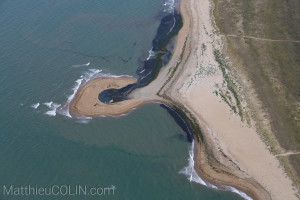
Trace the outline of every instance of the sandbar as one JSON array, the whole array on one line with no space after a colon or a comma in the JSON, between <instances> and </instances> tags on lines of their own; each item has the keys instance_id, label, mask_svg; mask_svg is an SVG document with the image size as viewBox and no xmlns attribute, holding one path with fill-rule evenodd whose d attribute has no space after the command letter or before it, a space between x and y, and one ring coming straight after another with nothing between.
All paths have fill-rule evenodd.
<instances>
[{"instance_id":1,"label":"sandbar","mask_svg":"<svg viewBox=\"0 0 300 200\"><path fill-rule=\"evenodd\" d=\"M119 102L107 104L103 103L98 99L98 95L103 91L107 89L118 89L126 86L130 84L136 83L136 79L132 77L124 76L122 77L100 77L92 80L88 82L78 90L74 99L71 101L69 106L71 115L76 115L76 114L93 117L104 115L109 116L115 116L130 112L134 108L142 104L148 102L140 98L127 100Z\"/></svg>"}]
</instances>

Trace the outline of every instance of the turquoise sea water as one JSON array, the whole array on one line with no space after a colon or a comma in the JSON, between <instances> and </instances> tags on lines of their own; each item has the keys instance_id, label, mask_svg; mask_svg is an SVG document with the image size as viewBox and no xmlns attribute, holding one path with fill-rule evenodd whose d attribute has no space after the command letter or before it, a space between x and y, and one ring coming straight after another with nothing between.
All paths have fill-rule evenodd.
<instances>
[{"instance_id":1,"label":"turquoise sea water","mask_svg":"<svg viewBox=\"0 0 300 200\"><path fill-rule=\"evenodd\" d=\"M179 173L188 163L190 143L186 139L185 134L166 111L157 104L146 105L133 111L130 115L114 118L104 118L75 120L65 116L63 110L55 112L59 104L64 105L71 96L78 81L98 72L107 74L136 76L135 72L148 56L151 44L165 9L163 0L71 0L37 0L23 1L1 0L0 5L0 85L0 150L0 200L23 199L119 199L195 199L208 200L212 199L233 200L242 198L232 193L217 191L189 181L185 175ZM115 188L114 195L34 195L4 195L4 187L12 186L17 188L28 186L46 188L65 185L70 186L72 194L77 185L93 188Z\"/></svg>"}]
</instances>

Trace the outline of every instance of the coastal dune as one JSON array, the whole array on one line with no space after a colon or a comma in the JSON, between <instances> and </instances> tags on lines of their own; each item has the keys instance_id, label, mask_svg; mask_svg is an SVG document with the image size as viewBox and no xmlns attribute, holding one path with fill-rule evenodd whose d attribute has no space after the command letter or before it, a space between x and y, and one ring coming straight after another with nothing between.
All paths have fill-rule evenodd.
<instances>
[{"instance_id":1,"label":"coastal dune","mask_svg":"<svg viewBox=\"0 0 300 200\"><path fill-rule=\"evenodd\" d=\"M217 61L216 52L223 52L226 46L226 42L222 36L218 35L214 22L212 11L213 5L211 1L207 0L198 1L196 0L181 0L180 10L183 17L183 27L178 34L176 46L171 60L168 65L161 70L157 79L148 86L134 91L132 96L138 98L152 98L155 93L159 91L158 95L168 100L188 113L192 118L196 118L196 120L201 129L205 141L195 142L194 152L195 169L202 179L219 187L226 185L234 187L244 192L253 199L260 199L264 200L269 199L279 200L284 199L297 199L295 194L296 190L293 186L292 181L288 178L276 157L270 153L267 146L262 140L254 125L256 122L249 118L250 125L237 114L233 112L232 108L226 103L220 94L220 91L228 92L228 86L225 80L224 75ZM247 103L243 101L244 107L247 107Z\"/></svg>"},{"instance_id":2,"label":"coastal dune","mask_svg":"<svg viewBox=\"0 0 300 200\"><path fill-rule=\"evenodd\" d=\"M226 42L222 37L218 35L214 24L212 12L213 7L211 1L207 0L198 1L196 0L181 0L181 10L184 20L184 27L182 32L178 35L178 40L185 40L184 46L181 47L177 46L176 51L184 51L181 57L172 57L180 63L170 81L163 86L160 95L172 100L173 103L189 111L192 116L196 118L202 130L204 141L195 145L195 169L202 178L217 185L230 185L245 192L251 197L255 199L272 199L276 200L287 199L297 199L291 180L288 178L276 157L270 153L267 146L262 140L255 127L243 122L240 115L234 113L231 107L224 100L220 94L221 91L232 92L228 89L228 84L224 79L224 75L217 61L216 52L223 52ZM243 106L247 107L246 101ZM174 65L169 68L175 67Z\"/></svg>"},{"instance_id":3,"label":"coastal dune","mask_svg":"<svg viewBox=\"0 0 300 200\"><path fill-rule=\"evenodd\" d=\"M232 78L226 69L222 70L218 55L223 53L226 48L226 40L217 31L212 13L213 3L208 0L180 0L180 11L183 18L183 26L176 39L176 45L171 59L168 64L161 69L156 79L146 86L134 90L130 95L130 100L109 104L101 103L98 98L99 93L106 89L117 89L136 82L133 78L124 77L112 78L99 78L91 81L78 90L77 94L70 104L70 109L74 113L88 116L111 115L118 115L129 112L133 108L148 102L162 102L166 104L173 105L183 110L189 118L194 119L197 126L201 127L202 140L195 139L194 155L195 165L195 170L203 180L219 187L230 186L242 191L254 199L268 200L297 199L292 182L287 176L276 157L271 153L255 128L255 122L250 116L245 120L238 110L240 107L247 108L247 102L236 99L236 93L229 88L228 77Z\"/></svg>"}]
</instances>

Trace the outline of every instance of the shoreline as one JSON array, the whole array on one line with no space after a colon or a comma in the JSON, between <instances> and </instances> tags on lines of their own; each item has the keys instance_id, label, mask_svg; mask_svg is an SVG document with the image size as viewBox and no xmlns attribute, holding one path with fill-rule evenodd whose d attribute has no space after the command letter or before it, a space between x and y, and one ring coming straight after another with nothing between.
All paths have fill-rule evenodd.
<instances>
[{"instance_id":1,"label":"shoreline","mask_svg":"<svg viewBox=\"0 0 300 200\"><path fill-rule=\"evenodd\" d=\"M172 50L173 39L177 34L182 26L182 19L179 12L174 7L172 12L168 11L162 18L154 38L152 41L152 48L149 53L149 57L145 60L142 68L138 68L136 72L139 78L133 80L130 76L123 76L110 78L104 77L93 79L79 86L71 101L68 102L69 113L71 113L71 116L82 115L90 117L105 116L118 116L129 112L134 108L146 103L154 102L159 102L167 105L170 103L161 98L154 96L150 99L138 98L128 98L129 94L135 89L144 87L150 84L157 76L161 68L169 61L172 54ZM171 44L171 48L167 46Z\"/></svg>"},{"instance_id":2,"label":"shoreline","mask_svg":"<svg viewBox=\"0 0 300 200\"><path fill-rule=\"evenodd\" d=\"M184 24L189 29L184 35L185 29L179 33L178 40L187 38L182 47L182 54L177 57L179 65L172 68L177 68L170 81L164 85L159 95L170 100L176 105L188 111L188 115L192 118L196 118L196 122L199 126L204 137L204 141L196 144L194 149L195 155L195 169L200 177L209 182L218 185L228 185L238 189L255 199L297 199L291 180L287 177L278 160L275 156L271 154L267 147L254 127L243 121L242 116L237 116L227 102L217 94L226 87L220 85L228 85L224 83L224 73L220 68L215 52L216 50L223 53L226 43L217 33L212 12L213 8L211 1L207 0L200 3L193 0L181 0L181 8ZM232 91L228 91L233 93L231 97L234 101L235 95ZM220 84L218 89L216 84ZM236 101L237 108L239 102ZM251 118L251 123L255 123Z\"/></svg>"},{"instance_id":3,"label":"shoreline","mask_svg":"<svg viewBox=\"0 0 300 200\"><path fill-rule=\"evenodd\" d=\"M206 0L200 3L194 0L180 0L180 12L183 22L183 26L176 37L175 46L171 60L160 71L156 79L144 87L135 89L130 95L132 99L121 102L121 107L116 107L116 114L121 115L145 103L158 102L177 107L184 112L194 125L201 129L195 131L194 159L196 172L204 181L215 185L219 187L230 186L244 192L253 199L295 199L292 183L286 176L277 159L271 154L253 126L252 127L235 114L232 108L222 97L222 91L226 94L231 92L226 91L223 74L216 60L215 51L224 52L225 41L217 34L212 11L212 1ZM233 101L238 105L237 99L231 94ZM86 84L78 92L82 92ZM118 106L115 103L109 106ZM83 114L90 117L89 113ZM77 93L73 100L77 99ZM199 139L199 135L204 138Z\"/></svg>"},{"instance_id":4,"label":"shoreline","mask_svg":"<svg viewBox=\"0 0 300 200\"><path fill-rule=\"evenodd\" d=\"M79 88L74 97L69 104L70 113L72 117L74 117L82 115L88 117L113 116L121 116L129 113L134 109L144 104L149 103L167 103L161 99L152 100L136 99L125 100L120 102L118 102L111 104L106 104L99 101L98 96L102 91L113 88L117 89L122 88L130 84L136 83L137 80L135 78L126 76L121 76L119 77L100 77L93 79L89 81Z\"/></svg>"}]
</instances>

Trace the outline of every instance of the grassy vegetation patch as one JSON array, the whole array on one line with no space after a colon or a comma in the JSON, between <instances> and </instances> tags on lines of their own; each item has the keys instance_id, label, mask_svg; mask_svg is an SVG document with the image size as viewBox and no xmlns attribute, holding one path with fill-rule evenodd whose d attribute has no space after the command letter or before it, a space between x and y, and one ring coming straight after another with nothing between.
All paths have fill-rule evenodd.
<instances>
[{"instance_id":1,"label":"grassy vegetation patch","mask_svg":"<svg viewBox=\"0 0 300 200\"><path fill-rule=\"evenodd\" d=\"M244 121L243 109L241 103L240 98L237 91L237 86L236 84L230 76L228 72L229 68L229 63L225 61L225 60L220 51L221 50L214 50L214 53L215 59L219 65L219 67L222 72L224 79L226 83L227 88L231 93L234 96L236 107L233 103L228 94L227 92L225 95L223 91L220 91L220 95L225 102L230 106L232 110L240 116L242 121Z\"/></svg>"}]
</instances>

